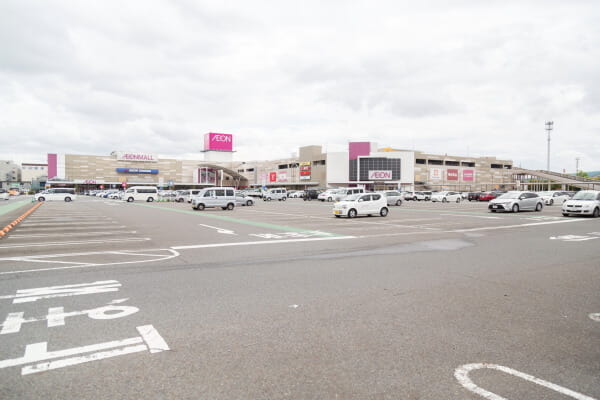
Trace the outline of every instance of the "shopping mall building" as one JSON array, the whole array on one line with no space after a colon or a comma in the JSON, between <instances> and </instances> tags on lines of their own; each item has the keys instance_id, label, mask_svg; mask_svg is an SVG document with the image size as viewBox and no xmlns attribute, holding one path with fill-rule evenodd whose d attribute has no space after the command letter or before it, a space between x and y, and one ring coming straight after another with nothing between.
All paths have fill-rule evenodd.
<instances>
[{"instance_id":1,"label":"shopping mall building","mask_svg":"<svg viewBox=\"0 0 600 400\"><path fill-rule=\"evenodd\" d=\"M323 152L322 147L318 145L300 147L297 157L267 161L233 161L233 134L206 133L204 143L203 160L182 160L161 158L156 154L127 151L115 151L108 155L48 154L48 186L74 186L80 191L141 185L155 185L160 187L178 189L218 185L242 188L253 187L284 187L291 189L364 186L368 190L392 189L413 190L490 190L494 188L512 188L512 160L499 160L494 157L468 157L428 154L416 151L387 148L379 148L373 142L349 142L347 150L339 152Z\"/></svg>"}]
</instances>

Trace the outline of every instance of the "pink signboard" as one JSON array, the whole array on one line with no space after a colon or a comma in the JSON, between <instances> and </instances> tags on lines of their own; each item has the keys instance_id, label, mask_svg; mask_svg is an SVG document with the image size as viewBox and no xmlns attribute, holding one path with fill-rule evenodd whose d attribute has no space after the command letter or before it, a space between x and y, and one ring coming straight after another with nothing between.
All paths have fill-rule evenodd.
<instances>
[{"instance_id":1,"label":"pink signboard","mask_svg":"<svg viewBox=\"0 0 600 400\"><path fill-rule=\"evenodd\" d=\"M458 169L448 169L447 172L447 180L452 181L452 180L457 181L458 181L459 174Z\"/></svg>"},{"instance_id":2,"label":"pink signboard","mask_svg":"<svg viewBox=\"0 0 600 400\"><path fill-rule=\"evenodd\" d=\"M466 169L462 171L463 179L463 181L474 181L475 170Z\"/></svg>"},{"instance_id":3,"label":"pink signboard","mask_svg":"<svg viewBox=\"0 0 600 400\"><path fill-rule=\"evenodd\" d=\"M277 180L277 172L270 172L269 175L269 182L276 182Z\"/></svg>"},{"instance_id":4,"label":"pink signboard","mask_svg":"<svg viewBox=\"0 0 600 400\"><path fill-rule=\"evenodd\" d=\"M211 132L204 135L204 150L206 151L210 150L221 151L233 151L233 134L215 133Z\"/></svg>"},{"instance_id":5,"label":"pink signboard","mask_svg":"<svg viewBox=\"0 0 600 400\"><path fill-rule=\"evenodd\" d=\"M48 179L51 179L57 176L57 154L53 154L49 153L47 154L48 174Z\"/></svg>"},{"instance_id":6,"label":"pink signboard","mask_svg":"<svg viewBox=\"0 0 600 400\"><path fill-rule=\"evenodd\" d=\"M360 156L369 156L370 154L371 146L370 142L350 142L349 145L349 159L351 160L356 159Z\"/></svg>"}]
</instances>

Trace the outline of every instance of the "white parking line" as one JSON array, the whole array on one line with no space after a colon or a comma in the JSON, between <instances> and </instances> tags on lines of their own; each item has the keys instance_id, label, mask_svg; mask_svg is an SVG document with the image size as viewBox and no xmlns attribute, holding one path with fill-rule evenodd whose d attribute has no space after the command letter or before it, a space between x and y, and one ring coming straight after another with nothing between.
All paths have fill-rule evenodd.
<instances>
[{"instance_id":1,"label":"white parking line","mask_svg":"<svg viewBox=\"0 0 600 400\"><path fill-rule=\"evenodd\" d=\"M470 391L481 396L489 400L508 400L503 397L482 388L473 383L468 375L470 371L481 369L494 369L550 389L562 394L578 400L596 400L596 399L561 386L535 377L510 368L494 364L480 363L462 365L456 369L454 375L461 385Z\"/></svg>"},{"instance_id":2,"label":"white parking line","mask_svg":"<svg viewBox=\"0 0 600 400\"><path fill-rule=\"evenodd\" d=\"M468 217L474 218L491 219L502 219L502 217L494 216L482 216L468 215L462 214L464 215L452 214L440 214L440 215L444 216L461 217L459 218Z\"/></svg>"},{"instance_id":3,"label":"white parking line","mask_svg":"<svg viewBox=\"0 0 600 400\"><path fill-rule=\"evenodd\" d=\"M92 222L50 222L36 223L38 222L30 223L25 222L20 225L30 227L39 226L41 227L46 226L60 226L69 227L72 225L80 226L85 225L104 225L108 223L111 224L117 224L118 222L111 220L105 219L101 220L97 220Z\"/></svg>"},{"instance_id":4,"label":"white parking line","mask_svg":"<svg viewBox=\"0 0 600 400\"><path fill-rule=\"evenodd\" d=\"M111 231L113 230L105 232L89 232L71 233L49 234L12 234L6 237L6 239L23 239L32 238L55 237L67 237L74 236L78 237L85 236L101 236L119 234L134 234L138 231Z\"/></svg>"},{"instance_id":5,"label":"white parking line","mask_svg":"<svg viewBox=\"0 0 600 400\"><path fill-rule=\"evenodd\" d=\"M447 231L448 232L467 232L487 230L507 229L531 226L533 226L567 223L578 222L590 221L591 220L575 219L568 219L570 220L549 221L545 222L531 223L515 225L495 226L489 226L477 228L463 229Z\"/></svg>"},{"instance_id":6,"label":"white parking line","mask_svg":"<svg viewBox=\"0 0 600 400\"><path fill-rule=\"evenodd\" d=\"M29 243L12 245L0 246L0 249L18 248L27 247L41 247L58 246L73 245L92 244L109 243L120 242L124 242L147 241L152 239L150 238L120 238L118 239L92 240L82 241L51 242L33 243Z\"/></svg>"},{"instance_id":7,"label":"white parking line","mask_svg":"<svg viewBox=\"0 0 600 400\"><path fill-rule=\"evenodd\" d=\"M187 249L213 248L224 247L240 246L261 245L271 244L292 243L301 242L320 241L337 240L354 239L356 236L337 236L335 237L326 237L314 238L294 239L270 240L261 241L239 242L220 243L208 244L191 245L181 246L173 246L169 248L176 250Z\"/></svg>"}]
</instances>

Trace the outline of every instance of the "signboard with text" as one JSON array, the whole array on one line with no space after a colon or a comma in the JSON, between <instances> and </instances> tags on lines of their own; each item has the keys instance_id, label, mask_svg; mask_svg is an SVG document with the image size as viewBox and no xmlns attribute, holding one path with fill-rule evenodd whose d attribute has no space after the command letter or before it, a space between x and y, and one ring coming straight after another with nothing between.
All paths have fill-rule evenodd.
<instances>
[{"instance_id":1,"label":"signboard with text","mask_svg":"<svg viewBox=\"0 0 600 400\"><path fill-rule=\"evenodd\" d=\"M448 169L447 172L447 180L452 181L458 181L459 174L458 169Z\"/></svg>"},{"instance_id":2,"label":"signboard with text","mask_svg":"<svg viewBox=\"0 0 600 400\"><path fill-rule=\"evenodd\" d=\"M370 170L368 173L368 179L371 180L391 180L392 178L392 171L390 170Z\"/></svg>"},{"instance_id":3,"label":"signboard with text","mask_svg":"<svg viewBox=\"0 0 600 400\"><path fill-rule=\"evenodd\" d=\"M442 169L440 168L432 168L429 170L430 176L430 180L441 180L442 178Z\"/></svg>"},{"instance_id":4,"label":"signboard with text","mask_svg":"<svg viewBox=\"0 0 600 400\"><path fill-rule=\"evenodd\" d=\"M131 152L127 152L117 151L116 156L118 161L124 161L147 162L158 162L158 158L156 154L144 153Z\"/></svg>"},{"instance_id":5,"label":"signboard with text","mask_svg":"<svg viewBox=\"0 0 600 400\"><path fill-rule=\"evenodd\" d=\"M233 151L233 134L217 133L210 132L205 134L204 139L204 150L207 151L211 150L216 151Z\"/></svg>"},{"instance_id":6,"label":"signboard with text","mask_svg":"<svg viewBox=\"0 0 600 400\"><path fill-rule=\"evenodd\" d=\"M277 180L277 172L270 172L269 175L269 182L276 182Z\"/></svg>"},{"instance_id":7,"label":"signboard with text","mask_svg":"<svg viewBox=\"0 0 600 400\"><path fill-rule=\"evenodd\" d=\"M279 172L278 175L278 179L277 177L278 182L287 182L287 172Z\"/></svg>"},{"instance_id":8,"label":"signboard with text","mask_svg":"<svg viewBox=\"0 0 600 400\"><path fill-rule=\"evenodd\" d=\"M300 180L310 180L311 178L311 162L301 162L299 163L300 175Z\"/></svg>"},{"instance_id":9,"label":"signboard with text","mask_svg":"<svg viewBox=\"0 0 600 400\"><path fill-rule=\"evenodd\" d=\"M475 179L475 170L469 169L464 169L462 172L462 180L465 181L474 181Z\"/></svg>"}]
</instances>

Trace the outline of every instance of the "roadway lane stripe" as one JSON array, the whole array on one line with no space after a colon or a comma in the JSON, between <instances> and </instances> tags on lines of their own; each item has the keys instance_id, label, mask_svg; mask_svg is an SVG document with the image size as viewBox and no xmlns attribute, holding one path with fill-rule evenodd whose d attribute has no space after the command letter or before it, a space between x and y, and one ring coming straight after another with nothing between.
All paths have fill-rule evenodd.
<instances>
[{"instance_id":1,"label":"roadway lane stripe","mask_svg":"<svg viewBox=\"0 0 600 400\"><path fill-rule=\"evenodd\" d=\"M6 249L28 247L38 247L61 246L70 245L93 244L107 243L122 242L145 241L151 240L151 238L120 238L118 239L92 240L84 241L51 242L31 243L22 244L1 246L0 245L0 249Z\"/></svg>"},{"instance_id":2,"label":"roadway lane stripe","mask_svg":"<svg viewBox=\"0 0 600 400\"><path fill-rule=\"evenodd\" d=\"M445 232L454 233L469 232L487 230L507 229L531 226L536 226L554 224L580 222L591 221L589 220L578 219L576 220L568 220L552 221L533 223L514 225L494 226L490 226L477 228L463 229L447 231Z\"/></svg>"},{"instance_id":3,"label":"roadway lane stripe","mask_svg":"<svg viewBox=\"0 0 600 400\"><path fill-rule=\"evenodd\" d=\"M145 207L167 211L175 212L193 215L200 217L209 218L229 222L246 225L289 232L306 233L313 233L314 230L293 227L260 222L236 218L220 215L214 215L209 213L192 210L184 210L173 208L136 203L129 203L141 207ZM323 236L340 236L337 234L324 232L324 233L319 234Z\"/></svg>"},{"instance_id":4,"label":"roadway lane stripe","mask_svg":"<svg viewBox=\"0 0 600 400\"><path fill-rule=\"evenodd\" d=\"M205 244L196 245L176 246L169 247L174 250L189 249L212 248L224 247L241 246L262 245L271 244L290 243L305 242L320 241L335 240L352 239L357 238L354 236L335 236L331 237L312 238L298 239L269 240L261 241L239 242Z\"/></svg>"},{"instance_id":5,"label":"roadway lane stripe","mask_svg":"<svg viewBox=\"0 0 600 400\"><path fill-rule=\"evenodd\" d=\"M442 216L462 217L482 218L485 219L502 219L502 217L494 216L481 216L462 214L439 214Z\"/></svg>"}]
</instances>

